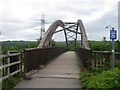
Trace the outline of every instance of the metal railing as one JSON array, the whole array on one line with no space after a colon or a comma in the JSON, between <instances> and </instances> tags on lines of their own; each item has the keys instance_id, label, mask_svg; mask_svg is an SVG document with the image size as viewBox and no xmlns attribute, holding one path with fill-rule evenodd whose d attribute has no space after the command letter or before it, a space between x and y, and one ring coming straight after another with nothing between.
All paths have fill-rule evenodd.
<instances>
[{"instance_id":1,"label":"metal railing","mask_svg":"<svg viewBox=\"0 0 120 90\"><path fill-rule=\"evenodd\" d=\"M25 60L24 63L25 76L27 76L27 74L30 75L28 73L32 71L37 69L43 65L44 65L53 58L67 51L67 49L66 48L58 47L52 47L48 48L40 48L26 49L24 53Z\"/></svg>"},{"instance_id":2,"label":"metal railing","mask_svg":"<svg viewBox=\"0 0 120 90\"><path fill-rule=\"evenodd\" d=\"M81 60L84 65L85 68L94 67L98 67L96 68L101 67L103 67L107 69L110 69L112 64L111 59L111 55L113 54L109 51L93 51L88 49L80 48L76 48L76 50L75 50L79 56ZM116 67L120 67L120 53L119 52L115 52L115 65Z\"/></svg>"},{"instance_id":3,"label":"metal railing","mask_svg":"<svg viewBox=\"0 0 120 90\"><path fill-rule=\"evenodd\" d=\"M89 49L80 48L76 48L75 51L77 53L81 60L85 68L91 67L90 66L91 56L91 52L93 52Z\"/></svg>"},{"instance_id":4,"label":"metal railing","mask_svg":"<svg viewBox=\"0 0 120 90\"><path fill-rule=\"evenodd\" d=\"M112 68L112 59L111 61L112 57L112 52L108 51L92 51L92 55L91 64L92 67L99 67L103 66L107 68L105 69L109 69ZM120 53L119 52L115 52L115 67L120 67Z\"/></svg>"},{"instance_id":5,"label":"metal railing","mask_svg":"<svg viewBox=\"0 0 120 90\"><path fill-rule=\"evenodd\" d=\"M6 79L12 76L21 72L21 53L9 53L5 55L0 55L0 75L1 73L0 82L1 82Z\"/></svg>"}]
</instances>

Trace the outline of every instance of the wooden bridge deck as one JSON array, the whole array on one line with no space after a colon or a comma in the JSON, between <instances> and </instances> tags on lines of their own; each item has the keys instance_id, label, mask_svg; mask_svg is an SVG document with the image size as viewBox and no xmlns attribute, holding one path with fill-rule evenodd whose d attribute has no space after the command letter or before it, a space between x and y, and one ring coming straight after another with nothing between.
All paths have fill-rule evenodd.
<instances>
[{"instance_id":1,"label":"wooden bridge deck","mask_svg":"<svg viewBox=\"0 0 120 90\"><path fill-rule=\"evenodd\" d=\"M32 75L32 79L30 80L23 80L14 88L81 88L80 83L79 77L80 71L79 63L78 62L78 58L75 53L76 52L71 51L67 51L69 52L64 53L56 58L51 62L43 68L38 71L34 74Z\"/></svg>"}]
</instances>

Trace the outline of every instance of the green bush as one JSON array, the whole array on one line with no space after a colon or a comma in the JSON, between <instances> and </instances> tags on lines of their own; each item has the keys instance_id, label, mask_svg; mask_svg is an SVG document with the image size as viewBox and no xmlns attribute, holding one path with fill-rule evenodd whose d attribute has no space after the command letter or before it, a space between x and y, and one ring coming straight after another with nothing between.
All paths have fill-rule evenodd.
<instances>
[{"instance_id":1,"label":"green bush","mask_svg":"<svg viewBox=\"0 0 120 90\"><path fill-rule=\"evenodd\" d=\"M20 80L21 77L17 77L13 76L14 77L11 77L3 81L2 85L2 89L5 90L13 88L15 85L16 87L16 85Z\"/></svg>"},{"instance_id":2,"label":"green bush","mask_svg":"<svg viewBox=\"0 0 120 90\"><path fill-rule=\"evenodd\" d=\"M119 87L120 89L120 69L116 68L115 68L111 70L103 71L103 72L96 75L91 74L93 73L85 72L81 73L81 80L83 88L87 90L88 89L96 89L94 90L100 89L104 89L102 88L106 89L110 89L117 90Z\"/></svg>"},{"instance_id":3,"label":"green bush","mask_svg":"<svg viewBox=\"0 0 120 90\"><path fill-rule=\"evenodd\" d=\"M89 72L97 74L102 72L103 71L109 70L104 66L97 66L95 67L89 67L88 70Z\"/></svg>"},{"instance_id":4,"label":"green bush","mask_svg":"<svg viewBox=\"0 0 120 90\"><path fill-rule=\"evenodd\" d=\"M115 62L115 67L120 68L120 59Z\"/></svg>"},{"instance_id":5,"label":"green bush","mask_svg":"<svg viewBox=\"0 0 120 90\"><path fill-rule=\"evenodd\" d=\"M87 88L87 86L91 79L91 77L93 77L92 73L86 72L82 72L80 76L81 76L82 87L85 88Z\"/></svg>"}]
</instances>

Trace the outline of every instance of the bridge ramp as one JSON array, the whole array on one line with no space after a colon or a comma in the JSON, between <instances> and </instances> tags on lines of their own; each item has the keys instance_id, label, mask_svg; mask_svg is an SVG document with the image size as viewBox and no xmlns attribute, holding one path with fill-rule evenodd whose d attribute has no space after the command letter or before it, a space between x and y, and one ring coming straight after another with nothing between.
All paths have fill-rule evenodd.
<instances>
[{"instance_id":1,"label":"bridge ramp","mask_svg":"<svg viewBox=\"0 0 120 90\"><path fill-rule=\"evenodd\" d=\"M78 58L75 52L71 51L67 51L69 52L64 53L53 60L43 68L39 70L34 74L32 75L32 79L30 80L23 80L14 88L81 88L80 83L79 76L80 72L79 61L78 63Z\"/></svg>"}]
</instances>

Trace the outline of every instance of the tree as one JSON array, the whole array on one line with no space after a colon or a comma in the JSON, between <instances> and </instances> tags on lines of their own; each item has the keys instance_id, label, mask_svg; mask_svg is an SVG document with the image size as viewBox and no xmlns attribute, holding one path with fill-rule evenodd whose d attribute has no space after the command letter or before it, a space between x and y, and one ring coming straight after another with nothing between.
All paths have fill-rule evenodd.
<instances>
[{"instance_id":1,"label":"tree","mask_svg":"<svg viewBox=\"0 0 120 90\"><path fill-rule=\"evenodd\" d=\"M103 40L104 50L108 50L106 49L107 47L107 41L105 36L103 36L103 39L102 42Z\"/></svg>"}]
</instances>

